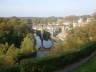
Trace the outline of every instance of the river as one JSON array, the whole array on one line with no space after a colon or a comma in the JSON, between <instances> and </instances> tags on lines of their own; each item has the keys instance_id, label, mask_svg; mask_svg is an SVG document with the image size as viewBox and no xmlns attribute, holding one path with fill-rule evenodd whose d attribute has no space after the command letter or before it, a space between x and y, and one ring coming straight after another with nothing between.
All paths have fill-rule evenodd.
<instances>
[{"instance_id":1,"label":"river","mask_svg":"<svg viewBox=\"0 0 96 72\"><path fill-rule=\"evenodd\" d=\"M43 40L43 46L46 50L47 49L53 46L53 42L50 40ZM36 41L36 45L35 46L37 49L42 47L41 44L42 46L41 42L41 38L35 34L34 35ZM48 49L47 51L38 51L37 53L37 57L41 57L48 53Z\"/></svg>"}]
</instances>

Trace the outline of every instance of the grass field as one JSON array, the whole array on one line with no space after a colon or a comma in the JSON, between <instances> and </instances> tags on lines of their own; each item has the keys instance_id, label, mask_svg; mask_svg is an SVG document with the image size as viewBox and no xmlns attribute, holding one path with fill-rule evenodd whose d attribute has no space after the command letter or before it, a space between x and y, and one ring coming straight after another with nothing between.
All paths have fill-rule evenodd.
<instances>
[{"instance_id":1,"label":"grass field","mask_svg":"<svg viewBox=\"0 0 96 72\"><path fill-rule=\"evenodd\" d=\"M86 63L82 65L78 68L71 72L96 72L96 55Z\"/></svg>"}]
</instances>

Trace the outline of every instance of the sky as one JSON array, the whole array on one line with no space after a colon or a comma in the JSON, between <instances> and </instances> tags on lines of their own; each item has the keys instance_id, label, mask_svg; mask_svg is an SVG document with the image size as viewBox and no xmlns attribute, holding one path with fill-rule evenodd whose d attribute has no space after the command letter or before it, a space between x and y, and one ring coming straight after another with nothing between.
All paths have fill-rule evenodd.
<instances>
[{"instance_id":1,"label":"sky","mask_svg":"<svg viewBox=\"0 0 96 72\"><path fill-rule=\"evenodd\" d=\"M81 15L90 14L96 11L96 0L0 0L0 16L9 17L13 16L22 17L33 17L31 16L36 17L43 17L54 16L58 16L56 17L60 16L63 17L61 16L76 15Z\"/></svg>"}]
</instances>

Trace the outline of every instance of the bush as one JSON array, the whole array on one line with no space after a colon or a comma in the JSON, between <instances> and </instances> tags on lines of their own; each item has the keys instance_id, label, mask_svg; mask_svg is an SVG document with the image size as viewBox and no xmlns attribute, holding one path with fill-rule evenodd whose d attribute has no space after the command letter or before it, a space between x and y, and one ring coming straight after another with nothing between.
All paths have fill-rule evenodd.
<instances>
[{"instance_id":1,"label":"bush","mask_svg":"<svg viewBox=\"0 0 96 72\"><path fill-rule=\"evenodd\" d=\"M0 66L4 65L5 61L4 63L4 56L0 56Z\"/></svg>"},{"instance_id":2,"label":"bush","mask_svg":"<svg viewBox=\"0 0 96 72\"><path fill-rule=\"evenodd\" d=\"M17 59L18 64L22 59L23 59L36 57L36 52L31 53L27 54L20 53L18 50L16 57Z\"/></svg>"},{"instance_id":3,"label":"bush","mask_svg":"<svg viewBox=\"0 0 96 72\"><path fill-rule=\"evenodd\" d=\"M6 55L7 56L3 55L5 56L0 56L0 66L10 65L14 65L16 62L13 58L12 56Z\"/></svg>"},{"instance_id":4,"label":"bush","mask_svg":"<svg viewBox=\"0 0 96 72\"><path fill-rule=\"evenodd\" d=\"M60 67L64 66L64 67L77 61L78 61L83 58L87 56L92 53L92 52L96 50L95 46L96 48L96 42L90 42L92 43L87 43L87 44L80 47L80 50L76 51L70 51L65 53L59 54L61 55L46 57L40 58L28 59L22 60L20 64L21 66L21 72L48 72L50 70L57 69L55 68Z\"/></svg>"},{"instance_id":5,"label":"bush","mask_svg":"<svg viewBox=\"0 0 96 72\"><path fill-rule=\"evenodd\" d=\"M4 56L0 57L0 65L3 65L1 66L0 67L0 72L48 72L55 69L59 67L65 67L82 59L86 57L96 50L96 42L90 42L92 43L88 43L82 46L81 46L79 50L68 51L58 55L54 56L42 57L44 58L40 57L42 58L33 58L21 60L20 65L21 66L17 65L9 65L9 66L5 64L3 63L5 63Z\"/></svg>"},{"instance_id":6,"label":"bush","mask_svg":"<svg viewBox=\"0 0 96 72\"><path fill-rule=\"evenodd\" d=\"M1 66L0 68L0 72L20 72L20 67L17 65L13 66Z\"/></svg>"}]
</instances>

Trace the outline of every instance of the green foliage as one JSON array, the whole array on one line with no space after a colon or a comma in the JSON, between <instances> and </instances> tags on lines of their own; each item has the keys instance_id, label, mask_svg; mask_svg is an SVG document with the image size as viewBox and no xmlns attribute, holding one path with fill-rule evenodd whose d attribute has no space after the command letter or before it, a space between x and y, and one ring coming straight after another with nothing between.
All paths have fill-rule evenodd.
<instances>
[{"instance_id":1,"label":"green foliage","mask_svg":"<svg viewBox=\"0 0 96 72\"><path fill-rule=\"evenodd\" d=\"M54 53L52 54L60 54L58 53L71 49L69 50L73 49L77 49L77 51L79 47L84 44L88 42L95 41L96 41L96 22L92 22L94 21L90 22L90 24L87 24L84 26L74 28L72 32L69 32L69 33L65 41L59 42L58 41L57 46L56 44L53 51L53 48L51 52L53 53L50 53L50 54Z\"/></svg>"},{"instance_id":2,"label":"green foliage","mask_svg":"<svg viewBox=\"0 0 96 72\"><path fill-rule=\"evenodd\" d=\"M5 65L4 62L4 57L6 56L0 56L0 66Z\"/></svg>"},{"instance_id":3,"label":"green foliage","mask_svg":"<svg viewBox=\"0 0 96 72\"><path fill-rule=\"evenodd\" d=\"M6 44L0 44L0 55L5 55L9 47L8 43L4 43Z\"/></svg>"},{"instance_id":4,"label":"green foliage","mask_svg":"<svg viewBox=\"0 0 96 72\"><path fill-rule=\"evenodd\" d=\"M12 56L13 58L16 53L16 48L13 43L9 48L6 54Z\"/></svg>"},{"instance_id":5,"label":"green foliage","mask_svg":"<svg viewBox=\"0 0 96 72\"><path fill-rule=\"evenodd\" d=\"M0 72L20 72L20 68L19 65L16 65L12 66L0 66Z\"/></svg>"},{"instance_id":6,"label":"green foliage","mask_svg":"<svg viewBox=\"0 0 96 72\"><path fill-rule=\"evenodd\" d=\"M96 22L92 22L94 21L90 22L90 24L88 24L82 27L78 27L74 28L72 33L69 34L69 39L72 38L70 39L75 39L78 40L75 38L78 38L82 41L86 43L87 42L92 41L96 41Z\"/></svg>"},{"instance_id":7,"label":"green foliage","mask_svg":"<svg viewBox=\"0 0 96 72\"><path fill-rule=\"evenodd\" d=\"M49 32L45 31L44 30L43 36L44 40L46 40L50 39L51 34Z\"/></svg>"},{"instance_id":8,"label":"green foliage","mask_svg":"<svg viewBox=\"0 0 96 72\"><path fill-rule=\"evenodd\" d=\"M76 22L78 21L79 17L80 16L70 15L72 16L68 16L64 17L64 21L71 22L72 24L73 21Z\"/></svg>"},{"instance_id":9,"label":"green foliage","mask_svg":"<svg viewBox=\"0 0 96 72\"><path fill-rule=\"evenodd\" d=\"M16 46L15 48L14 44L10 45L7 43L3 44L1 44L0 47L0 57L1 55L0 59L2 60L3 58L3 60L0 65L6 65L9 64L7 65L11 64L9 65L13 64L11 65L15 64L17 59L16 58Z\"/></svg>"},{"instance_id":10,"label":"green foliage","mask_svg":"<svg viewBox=\"0 0 96 72\"><path fill-rule=\"evenodd\" d=\"M15 64L17 60L16 55L17 57L17 51L15 46L14 45L13 43L9 48L6 54L7 58L8 58L8 57L12 59L13 60L7 59L10 60L11 63Z\"/></svg>"},{"instance_id":11,"label":"green foliage","mask_svg":"<svg viewBox=\"0 0 96 72\"><path fill-rule=\"evenodd\" d=\"M56 17L33 17L31 18L32 24L46 24L51 23L51 24L55 22L56 24L57 19L60 19Z\"/></svg>"},{"instance_id":12,"label":"green foliage","mask_svg":"<svg viewBox=\"0 0 96 72\"><path fill-rule=\"evenodd\" d=\"M9 65L9 66L5 64L7 66L0 66L0 72L48 72L55 69L59 67L63 67L62 66L64 67L73 63L82 59L83 58L84 58L89 55L96 50L95 46L96 48L96 42L91 42L89 43L88 43L80 47L79 50L76 50L65 52L61 54L54 56L43 57L39 58L25 59L20 62L20 66L18 65ZM0 56L0 65L2 65L2 63L6 62L5 59L6 58L2 56L1 58ZM6 60L11 60L9 59L8 59Z\"/></svg>"},{"instance_id":13,"label":"green foliage","mask_svg":"<svg viewBox=\"0 0 96 72\"><path fill-rule=\"evenodd\" d=\"M0 26L0 43L4 43L9 41L10 38L9 38L11 34L13 29L12 25L4 24L6 23L1 23Z\"/></svg>"},{"instance_id":14,"label":"green foliage","mask_svg":"<svg viewBox=\"0 0 96 72\"><path fill-rule=\"evenodd\" d=\"M28 24L32 24L32 19L28 19L27 22Z\"/></svg>"},{"instance_id":15,"label":"green foliage","mask_svg":"<svg viewBox=\"0 0 96 72\"><path fill-rule=\"evenodd\" d=\"M33 35L29 33L28 35L27 33L27 35L24 39L21 45L21 53L28 54L35 52L36 50L34 46L34 40Z\"/></svg>"},{"instance_id":16,"label":"green foliage","mask_svg":"<svg viewBox=\"0 0 96 72\"><path fill-rule=\"evenodd\" d=\"M50 49L52 50L50 50L48 55L50 56L55 55L59 55L57 54L67 51L71 50L70 51L74 50L78 50L80 46L84 44L84 42L77 38L78 39L69 39L65 41L61 41L56 44L55 45L55 46Z\"/></svg>"},{"instance_id":17,"label":"green foliage","mask_svg":"<svg viewBox=\"0 0 96 72\"><path fill-rule=\"evenodd\" d=\"M95 46L96 48L96 42L91 42L93 43L87 43L87 44L82 46L81 48L80 46L80 50L76 51L72 51L65 53L60 54L56 56L45 57L41 58L28 59L22 60L20 64L21 64L21 72L50 72L48 71L58 68L56 67L60 67L64 66L64 67L75 62L80 60L80 59L84 58L89 55L94 51L96 50Z\"/></svg>"},{"instance_id":18,"label":"green foliage","mask_svg":"<svg viewBox=\"0 0 96 72\"><path fill-rule=\"evenodd\" d=\"M11 65L15 64L15 59L14 61L12 57L7 55L8 56L2 55L4 56L0 56L0 66L4 66Z\"/></svg>"},{"instance_id":19,"label":"green foliage","mask_svg":"<svg viewBox=\"0 0 96 72\"><path fill-rule=\"evenodd\" d=\"M30 29L29 29L27 24L24 23L24 21L18 18L14 17L10 18L0 18L0 43L4 43L8 42L9 44L13 44L14 43L16 47L20 47L20 44L22 40L25 36L26 34L30 32Z\"/></svg>"},{"instance_id":20,"label":"green foliage","mask_svg":"<svg viewBox=\"0 0 96 72\"><path fill-rule=\"evenodd\" d=\"M3 44L0 44L0 55L12 55L10 54L15 55L13 54L16 50L16 48L14 44L10 45L7 43Z\"/></svg>"}]
</instances>

